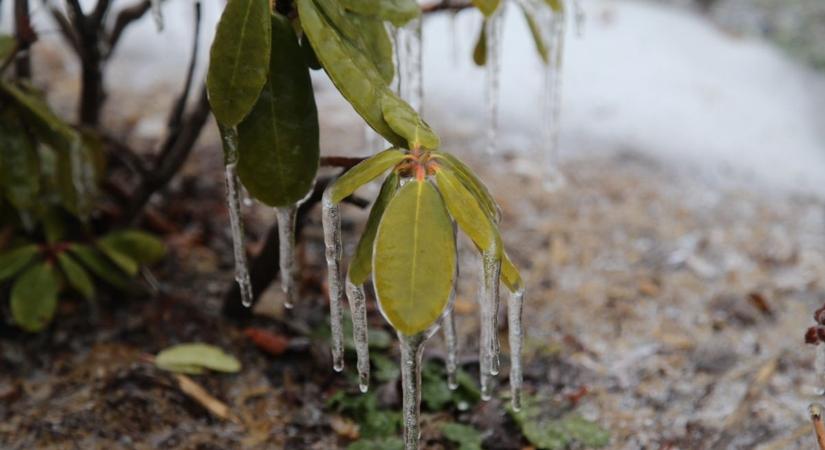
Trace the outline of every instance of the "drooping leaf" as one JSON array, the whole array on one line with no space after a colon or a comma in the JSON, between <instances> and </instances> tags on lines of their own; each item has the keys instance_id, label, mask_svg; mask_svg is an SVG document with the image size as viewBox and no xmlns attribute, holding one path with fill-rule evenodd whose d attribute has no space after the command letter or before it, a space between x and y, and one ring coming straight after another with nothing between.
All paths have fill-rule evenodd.
<instances>
[{"instance_id":1,"label":"drooping leaf","mask_svg":"<svg viewBox=\"0 0 825 450\"><path fill-rule=\"evenodd\" d=\"M350 263L348 271L348 275L353 284L359 285L364 283L371 273L372 269L371 265L372 261L373 244L379 223L386 207L398 189L399 177L395 172L391 172L385 180L371 210L363 233L360 238L354 255Z\"/></svg>"},{"instance_id":2,"label":"drooping leaf","mask_svg":"<svg viewBox=\"0 0 825 450\"><path fill-rule=\"evenodd\" d=\"M446 167L441 167L436 172L436 179L439 189L450 214L464 233L471 239L480 250L501 252L501 244L496 225L484 211L478 200L460 181L453 171Z\"/></svg>"},{"instance_id":3,"label":"drooping leaf","mask_svg":"<svg viewBox=\"0 0 825 450\"><path fill-rule=\"evenodd\" d=\"M268 0L229 0L218 24L210 53L210 62L207 78L207 90L212 111L219 123L226 127L234 127L250 112L266 82L269 65L271 38L270 6Z\"/></svg>"},{"instance_id":4,"label":"drooping leaf","mask_svg":"<svg viewBox=\"0 0 825 450\"><path fill-rule=\"evenodd\" d=\"M94 284L87 271L70 256L66 252L58 253L57 261L69 284L87 300L92 300L95 296L95 289Z\"/></svg>"},{"instance_id":5,"label":"drooping leaf","mask_svg":"<svg viewBox=\"0 0 825 450\"><path fill-rule=\"evenodd\" d=\"M425 180L410 180L392 199L386 209L379 225L375 240L372 266L375 289L382 312L392 326L402 334L413 335L427 329L439 318L447 304L455 278L456 249L452 223L440 195L433 185Z\"/></svg>"},{"instance_id":6,"label":"drooping leaf","mask_svg":"<svg viewBox=\"0 0 825 450\"><path fill-rule=\"evenodd\" d=\"M484 24L483 22L473 51L473 60L477 66L485 66L487 58L486 29L486 19Z\"/></svg>"},{"instance_id":7,"label":"drooping leaf","mask_svg":"<svg viewBox=\"0 0 825 450\"><path fill-rule=\"evenodd\" d=\"M40 94L31 90L9 83L0 82L0 90L12 99L17 108L25 118L27 123L37 130L38 137L54 149L61 151L68 151L80 138L78 133L52 111Z\"/></svg>"},{"instance_id":8,"label":"drooping leaf","mask_svg":"<svg viewBox=\"0 0 825 450\"><path fill-rule=\"evenodd\" d=\"M314 0L298 0L297 3L303 29L321 63L335 85L356 111L374 130L394 145L404 147L414 136L402 136L388 124L382 110L382 101L385 96L396 96L388 87L378 70L365 54L351 43L329 21L319 9ZM416 123L422 119L405 119L406 122ZM415 111L403 110L406 115Z\"/></svg>"},{"instance_id":9,"label":"drooping leaf","mask_svg":"<svg viewBox=\"0 0 825 450\"><path fill-rule=\"evenodd\" d=\"M545 3L551 8L554 13L560 13L564 11L564 0L545 0Z\"/></svg>"},{"instance_id":10,"label":"drooping leaf","mask_svg":"<svg viewBox=\"0 0 825 450\"><path fill-rule=\"evenodd\" d=\"M14 276L27 266L32 259L39 253L39 247L35 244L30 244L12 249L4 250L0 254L0 282L4 281Z\"/></svg>"},{"instance_id":11,"label":"drooping leaf","mask_svg":"<svg viewBox=\"0 0 825 450\"><path fill-rule=\"evenodd\" d=\"M11 310L15 321L20 328L32 332L40 331L51 321L56 309L59 281L51 265L44 261L31 267L18 278L11 291Z\"/></svg>"},{"instance_id":12,"label":"drooping leaf","mask_svg":"<svg viewBox=\"0 0 825 450\"><path fill-rule=\"evenodd\" d=\"M524 287L524 284L518 269L511 260L505 251L503 254L501 270L501 280L511 292L516 292Z\"/></svg>"},{"instance_id":13,"label":"drooping leaf","mask_svg":"<svg viewBox=\"0 0 825 450\"><path fill-rule=\"evenodd\" d=\"M6 197L12 205L21 210L27 210L34 206L39 189L39 179L40 175L38 157L35 146L23 127L23 125L19 119L12 111L7 109L0 116L0 194L4 192Z\"/></svg>"},{"instance_id":14,"label":"drooping leaf","mask_svg":"<svg viewBox=\"0 0 825 450\"><path fill-rule=\"evenodd\" d=\"M519 2L523 14L536 47L536 49L544 64L549 64L549 49L544 39L541 28L532 13L525 4Z\"/></svg>"},{"instance_id":15,"label":"drooping leaf","mask_svg":"<svg viewBox=\"0 0 825 450\"><path fill-rule=\"evenodd\" d=\"M238 176L253 197L270 206L288 206L304 198L312 187L319 164L319 126L314 96L308 70L302 56L296 36L288 19L276 13L272 17L272 51L268 79L251 113L238 125L239 147Z\"/></svg>"},{"instance_id":16,"label":"drooping leaf","mask_svg":"<svg viewBox=\"0 0 825 450\"><path fill-rule=\"evenodd\" d=\"M95 275L105 281L109 284L119 289L128 291L134 287L134 283L128 278L117 268L111 265L108 260L98 253L94 248L81 244L73 244L69 247L70 253L74 256L87 268Z\"/></svg>"},{"instance_id":17,"label":"drooping leaf","mask_svg":"<svg viewBox=\"0 0 825 450\"><path fill-rule=\"evenodd\" d=\"M500 208L485 185L467 165L450 153L438 151L433 151L432 155L439 160L439 164L444 165L451 169L454 174L482 205L488 216L496 222L500 222Z\"/></svg>"},{"instance_id":18,"label":"drooping leaf","mask_svg":"<svg viewBox=\"0 0 825 450\"><path fill-rule=\"evenodd\" d=\"M155 365L159 368L175 372L194 373L201 373L204 368L221 372L234 373L240 371L241 365L237 359L217 347L201 343L187 343L175 345L162 351L155 356Z\"/></svg>"},{"instance_id":19,"label":"drooping leaf","mask_svg":"<svg viewBox=\"0 0 825 450\"><path fill-rule=\"evenodd\" d=\"M331 188L331 202L338 203L348 196L355 192L360 187L376 178L400 162L406 157L405 153L395 148L391 148L381 152L361 162L353 167L336 180L334 184Z\"/></svg>"},{"instance_id":20,"label":"drooping leaf","mask_svg":"<svg viewBox=\"0 0 825 450\"><path fill-rule=\"evenodd\" d=\"M445 437L458 445L458 450L482 450L482 434L475 428L471 426L452 422L442 425L441 430L444 436Z\"/></svg>"},{"instance_id":21,"label":"drooping leaf","mask_svg":"<svg viewBox=\"0 0 825 450\"><path fill-rule=\"evenodd\" d=\"M394 26L399 27L416 18L422 14L418 3L413 0L344 0L340 3L348 10L360 14L364 16L373 17L391 22Z\"/></svg>"},{"instance_id":22,"label":"drooping leaf","mask_svg":"<svg viewBox=\"0 0 825 450\"><path fill-rule=\"evenodd\" d=\"M153 235L139 230L127 229L112 232L104 236L98 240L98 244L114 250L127 256L139 264L146 265L151 265L161 260L166 255L166 248L163 242Z\"/></svg>"},{"instance_id":23,"label":"drooping leaf","mask_svg":"<svg viewBox=\"0 0 825 450\"><path fill-rule=\"evenodd\" d=\"M498 8L501 0L471 0L472 4L482 12L485 17L490 17Z\"/></svg>"},{"instance_id":24,"label":"drooping leaf","mask_svg":"<svg viewBox=\"0 0 825 450\"><path fill-rule=\"evenodd\" d=\"M382 100L382 111L387 122L394 131L408 140L408 147L412 149L417 148L434 149L439 147L440 141L438 137L432 130L426 122L414 111L410 105L394 95L385 95Z\"/></svg>"}]
</instances>

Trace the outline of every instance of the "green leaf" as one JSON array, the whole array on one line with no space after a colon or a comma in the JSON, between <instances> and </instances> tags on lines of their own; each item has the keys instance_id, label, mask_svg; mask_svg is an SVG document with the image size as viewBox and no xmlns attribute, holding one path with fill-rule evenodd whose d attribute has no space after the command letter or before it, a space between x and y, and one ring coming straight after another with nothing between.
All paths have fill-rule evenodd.
<instances>
[{"instance_id":1,"label":"green leaf","mask_svg":"<svg viewBox=\"0 0 825 450\"><path fill-rule=\"evenodd\" d=\"M511 292L516 292L524 287L524 284L518 269L511 260L505 251L503 254L501 270L501 280Z\"/></svg>"},{"instance_id":2,"label":"green leaf","mask_svg":"<svg viewBox=\"0 0 825 450\"><path fill-rule=\"evenodd\" d=\"M394 95L385 95L382 100L381 106L384 117L387 122L394 131L407 139L409 149L417 148L434 149L439 147L440 141L438 137L429 126L412 108L410 105Z\"/></svg>"},{"instance_id":3,"label":"green leaf","mask_svg":"<svg viewBox=\"0 0 825 450\"><path fill-rule=\"evenodd\" d=\"M98 244L104 252L114 260L127 258L135 264L124 262L130 269L137 265L151 265L161 260L166 255L166 248L164 243L156 237L148 233L138 230L127 229L112 232L97 240ZM119 256L112 257L112 254L119 254Z\"/></svg>"},{"instance_id":4,"label":"green leaf","mask_svg":"<svg viewBox=\"0 0 825 450\"><path fill-rule=\"evenodd\" d=\"M449 168L461 182L473 195L481 204L488 216L496 223L500 221L501 213L498 205L485 185L475 174L472 169L467 166L459 159L447 152L433 151L432 155L440 161L440 163Z\"/></svg>"},{"instance_id":5,"label":"green leaf","mask_svg":"<svg viewBox=\"0 0 825 450\"><path fill-rule=\"evenodd\" d=\"M17 47L17 42L14 36L7 34L0 34L0 61L5 61L12 53Z\"/></svg>"},{"instance_id":6,"label":"green leaf","mask_svg":"<svg viewBox=\"0 0 825 450\"><path fill-rule=\"evenodd\" d=\"M391 148L381 152L368 159L361 162L350 169L335 181L330 190L331 201L336 204L356 191L360 187L378 177L390 168L401 162L407 156L404 152L395 148Z\"/></svg>"},{"instance_id":7,"label":"green leaf","mask_svg":"<svg viewBox=\"0 0 825 450\"><path fill-rule=\"evenodd\" d=\"M461 182L452 170L445 166L438 169L435 176L439 189L450 214L464 233L483 251L493 250L501 253L501 243L495 222L486 214L478 200Z\"/></svg>"},{"instance_id":8,"label":"green leaf","mask_svg":"<svg viewBox=\"0 0 825 450\"><path fill-rule=\"evenodd\" d=\"M84 268L76 262L66 253L63 252L58 254L57 259L58 263L66 278L69 284L87 300L93 300L95 296L95 288L92 279Z\"/></svg>"},{"instance_id":9,"label":"green leaf","mask_svg":"<svg viewBox=\"0 0 825 450\"><path fill-rule=\"evenodd\" d=\"M347 450L403 450L404 446L403 442L400 438L393 436L384 437L369 439L361 439L347 446Z\"/></svg>"},{"instance_id":10,"label":"green leaf","mask_svg":"<svg viewBox=\"0 0 825 450\"><path fill-rule=\"evenodd\" d=\"M395 411L379 409L375 391L371 391L364 394L348 394L340 390L328 400L327 404L336 411L349 417L359 423L361 436L367 439L394 435L401 426L401 414Z\"/></svg>"},{"instance_id":11,"label":"green leaf","mask_svg":"<svg viewBox=\"0 0 825 450\"><path fill-rule=\"evenodd\" d=\"M53 112L39 93L8 83L0 82L0 90L12 98L29 125L36 129L39 138L56 150L67 151L81 138L78 133Z\"/></svg>"},{"instance_id":12,"label":"green leaf","mask_svg":"<svg viewBox=\"0 0 825 450\"><path fill-rule=\"evenodd\" d=\"M29 263L39 252L39 246L35 244L29 244L9 250L4 250L0 255L0 282L13 277L29 264Z\"/></svg>"},{"instance_id":13,"label":"green leaf","mask_svg":"<svg viewBox=\"0 0 825 450\"><path fill-rule=\"evenodd\" d=\"M422 372L422 376L421 399L424 406L431 411L441 411L451 403L453 399L453 391L449 390L444 371L440 365L432 364L424 364Z\"/></svg>"},{"instance_id":14,"label":"green leaf","mask_svg":"<svg viewBox=\"0 0 825 450\"><path fill-rule=\"evenodd\" d=\"M610 442L610 433L595 423L587 420L572 411L564 412L564 405L534 396L524 396L522 408L519 412L509 411L527 439L539 449L554 450L560 450L570 448L601 448L607 446Z\"/></svg>"},{"instance_id":15,"label":"green leaf","mask_svg":"<svg viewBox=\"0 0 825 450\"><path fill-rule=\"evenodd\" d=\"M372 272L372 259L373 245L378 226L385 209L387 205L397 191L399 183L399 177L395 172L391 172L385 180L371 210L363 233L357 245L355 253L350 263L348 271L348 276L353 284L360 285L364 283Z\"/></svg>"},{"instance_id":16,"label":"green leaf","mask_svg":"<svg viewBox=\"0 0 825 450\"><path fill-rule=\"evenodd\" d=\"M490 17L496 11L500 4L500 0L471 0L472 4L482 12L485 17Z\"/></svg>"},{"instance_id":17,"label":"green leaf","mask_svg":"<svg viewBox=\"0 0 825 450\"><path fill-rule=\"evenodd\" d=\"M538 23L533 15L526 5L520 2L519 4L535 44L536 49L544 64L549 64L549 49L545 41Z\"/></svg>"},{"instance_id":18,"label":"green leaf","mask_svg":"<svg viewBox=\"0 0 825 450\"><path fill-rule=\"evenodd\" d=\"M19 327L27 331L34 332L42 330L52 319L56 310L59 281L50 264L43 262L28 269L15 283L11 292L11 309L13 317Z\"/></svg>"},{"instance_id":19,"label":"green leaf","mask_svg":"<svg viewBox=\"0 0 825 450\"><path fill-rule=\"evenodd\" d=\"M271 30L269 0L229 0L219 21L210 53L210 63L207 76L207 88L210 104L214 114L219 123L226 127L234 127L250 112L267 80L271 46Z\"/></svg>"},{"instance_id":20,"label":"green leaf","mask_svg":"<svg viewBox=\"0 0 825 450\"><path fill-rule=\"evenodd\" d=\"M485 66L487 57L486 38L486 18L485 21L482 25L473 51L473 60L477 66Z\"/></svg>"},{"instance_id":21,"label":"green leaf","mask_svg":"<svg viewBox=\"0 0 825 450\"><path fill-rule=\"evenodd\" d=\"M109 284L121 290L129 291L134 287L134 283L128 278L118 269L110 264L104 257L91 247L80 244L71 244L68 250L85 266L95 275Z\"/></svg>"},{"instance_id":22,"label":"green leaf","mask_svg":"<svg viewBox=\"0 0 825 450\"><path fill-rule=\"evenodd\" d=\"M373 264L373 278L382 313L396 330L405 335L413 335L427 329L440 317L446 306L455 281L456 257L455 239L452 223L440 195L433 185L427 181L411 180L402 187L388 205L379 225L374 245Z\"/></svg>"},{"instance_id":23,"label":"green leaf","mask_svg":"<svg viewBox=\"0 0 825 450\"><path fill-rule=\"evenodd\" d=\"M545 3L556 13L562 13L564 10L564 0L545 0Z\"/></svg>"},{"instance_id":24,"label":"green leaf","mask_svg":"<svg viewBox=\"0 0 825 450\"><path fill-rule=\"evenodd\" d=\"M421 11L417 2L413 0L342 0L341 3L346 9L364 16L372 17L391 22L394 26L399 27L416 18L421 15Z\"/></svg>"},{"instance_id":25,"label":"green leaf","mask_svg":"<svg viewBox=\"0 0 825 450\"><path fill-rule=\"evenodd\" d=\"M309 72L303 60L298 42L289 20L279 14L273 14L272 19L272 52L268 79L252 111L238 126L239 147L238 176L253 197L270 206L288 206L304 198L312 188L319 163L319 127L316 107Z\"/></svg>"},{"instance_id":26,"label":"green leaf","mask_svg":"<svg viewBox=\"0 0 825 450\"><path fill-rule=\"evenodd\" d=\"M56 180L61 199L61 204L69 211L81 218L87 217L94 205L93 201L97 188L97 164L93 150L85 144L78 134L75 139L70 142L69 147L63 150L58 150L56 154L57 166Z\"/></svg>"},{"instance_id":27,"label":"green leaf","mask_svg":"<svg viewBox=\"0 0 825 450\"><path fill-rule=\"evenodd\" d=\"M337 0L315 0L315 3L329 23L338 31L345 41L358 51L362 53L378 73L385 84L389 84L393 80L394 74L393 48L383 22L377 19L347 12Z\"/></svg>"},{"instance_id":28,"label":"green leaf","mask_svg":"<svg viewBox=\"0 0 825 450\"><path fill-rule=\"evenodd\" d=\"M300 45L304 58L305 63L313 70L318 70L322 68L322 67L311 45L308 40L305 36L300 39Z\"/></svg>"},{"instance_id":29,"label":"green leaf","mask_svg":"<svg viewBox=\"0 0 825 450\"><path fill-rule=\"evenodd\" d=\"M314 0L298 0L297 3L302 26L313 47L317 56L336 87L365 121L377 132L394 145L399 146L407 145L414 137L401 135L388 124L382 109L383 98L387 96L397 97L388 87L375 65L367 56L345 37L341 33L319 9ZM418 118L404 120L411 123L424 122ZM418 115L413 111L404 109L403 113ZM318 0L328 2L332 0Z\"/></svg>"},{"instance_id":30,"label":"green leaf","mask_svg":"<svg viewBox=\"0 0 825 450\"><path fill-rule=\"evenodd\" d=\"M6 109L0 117L0 192L5 192L6 199L19 210L28 210L34 206L39 189L39 162L35 146L25 130L22 123L12 110Z\"/></svg>"},{"instance_id":31,"label":"green leaf","mask_svg":"<svg viewBox=\"0 0 825 450\"><path fill-rule=\"evenodd\" d=\"M373 352L370 357L373 365L373 377L379 382L387 382L397 380L400 375L400 369L398 366L398 362L391 359L381 353Z\"/></svg>"},{"instance_id":32,"label":"green leaf","mask_svg":"<svg viewBox=\"0 0 825 450\"><path fill-rule=\"evenodd\" d=\"M458 445L458 450L482 450L482 434L474 427L457 423L446 423L441 428L444 437Z\"/></svg>"},{"instance_id":33,"label":"green leaf","mask_svg":"<svg viewBox=\"0 0 825 450\"><path fill-rule=\"evenodd\" d=\"M201 343L186 343L173 346L162 351L155 357L155 365L159 368L171 371L183 371L187 373L201 373L203 368L210 369L215 371L233 373L240 371L241 365L237 359L217 347Z\"/></svg>"}]
</instances>

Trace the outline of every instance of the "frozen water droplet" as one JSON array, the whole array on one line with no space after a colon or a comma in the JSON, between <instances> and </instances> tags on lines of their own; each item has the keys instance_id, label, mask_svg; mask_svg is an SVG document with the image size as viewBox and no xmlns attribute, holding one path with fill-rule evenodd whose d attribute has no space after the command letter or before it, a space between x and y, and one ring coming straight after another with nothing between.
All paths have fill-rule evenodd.
<instances>
[{"instance_id":1,"label":"frozen water droplet","mask_svg":"<svg viewBox=\"0 0 825 450\"><path fill-rule=\"evenodd\" d=\"M339 372L343 370L344 364L343 330L342 325L342 304L344 293L340 264L342 253L340 213L339 205L333 203L330 198L331 192L328 187L324 193L322 201L322 220L325 248L325 254L328 270L328 278L330 303L331 346L333 361L333 369Z\"/></svg>"},{"instance_id":2,"label":"frozen water droplet","mask_svg":"<svg viewBox=\"0 0 825 450\"><path fill-rule=\"evenodd\" d=\"M282 290L285 295L285 299L284 306L290 310L296 302L298 294L297 285L298 267L296 263L295 246L295 228L298 205L292 205L288 207L275 208L276 216L278 224L279 244L279 262Z\"/></svg>"},{"instance_id":3,"label":"frozen water droplet","mask_svg":"<svg viewBox=\"0 0 825 450\"><path fill-rule=\"evenodd\" d=\"M522 364L521 354L524 336L523 333L523 317L522 319L524 296L524 289L522 288L508 297L508 340L510 348L510 354L511 366L510 371L511 405L513 410L518 412L521 408L521 395L523 379Z\"/></svg>"},{"instance_id":4,"label":"frozen water droplet","mask_svg":"<svg viewBox=\"0 0 825 450\"><path fill-rule=\"evenodd\" d=\"M367 315L366 300L363 286L353 284L347 276L346 283L346 292L350 308L353 326L353 339L355 346L357 357L357 368L359 376L359 387L362 393L367 392L370 378L370 370Z\"/></svg>"},{"instance_id":5,"label":"frozen water droplet","mask_svg":"<svg viewBox=\"0 0 825 450\"><path fill-rule=\"evenodd\" d=\"M235 279L239 286L242 303L245 307L251 307L253 300L253 295L251 283L248 271L240 206L240 191L236 172L237 156L237 132L233 129L221 129L225 158L225 180L227 201L235 263Z\"/></svg>"}]
</instances>

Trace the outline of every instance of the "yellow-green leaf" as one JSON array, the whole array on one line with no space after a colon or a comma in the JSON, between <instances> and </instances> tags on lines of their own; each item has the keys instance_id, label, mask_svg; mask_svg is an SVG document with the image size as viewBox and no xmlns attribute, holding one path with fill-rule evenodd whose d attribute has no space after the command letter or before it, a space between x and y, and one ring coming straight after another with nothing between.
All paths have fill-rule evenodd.
<instances>
[{"instance_id":1,"label":"yellow-green leaf","mask_svg":"<svg viewBox=\"0 0 825 450\"><path fill-rule=\"evenodd\" d=\"M279 14L273 14L272 19L272 52L268 80L251 112L238 126L239 147L238 175L252 196L270 206L288 206L304 198L312 187L319 164L319 127L316 107L308 69L303 59L301 50L289 20Z\"/></svg>"},{"instance_id":2,"label":"yellow-green leaf","mask_svg":"<svg viewBox=\"0 0 825 450\"><path fill-rule=\"evenodd\" d=\"M390 21L394 26L399 27L416 18L421 15L421 11L417 2L413 0L342 0L341 3L346 9L365 16L374 17L383 20Z\"/></svg>"},{"instance_id":3,"label":"yellow-green leaf","mask_svg":"<svg viewBox=\"0 0 825 450\"><path fill-rule=\"evenodd\" d=\"M127 229L111 232L100 239L98 243L114 249L128 256L139 264L148 265L153 264L161 260L166 255L166 248L164 243L159 239L151 234L138 230Z\"/></svg>"},{"instance_id":4,"label":"yellow-green leaf","mask_svg":"<svg viewBox=\"0 0 825 450\"><path fill-rule=\"evenodd\" d=\"M487 58L486 37L486 18L485 21L482 25L473 51L473 60L477 66L485 66Z\"/></svg>"},{"instance_id":5,"label":"yellow-green leaf","mask_svg":"<svg viewBox=\"0 0 825 450\"><path fill-rule=\"evenodd\" d=\"M66 253L63 252L58 254L57 261L69 284L87 300L92 300L95 296L95 288L92 280L86 270L76 262Z\"/></svg>"},{"instance_id":6,"label":"yellow-green leaf","mask_svg":"<svg viewBox=\"0 0 825 450\"><path fill-rule=\"evenodd\" d=\"M157 354L155 361L156 367L166 370L188 373L202 373L204 367L215 371L232 373L240 371L241 365L237 359L217 347L201 343L185 343L168 348Z\"/></svg>"},{"instance_id":7,"label":"yellow-green leaf","mask_svg":"<svg viewBox=\"0 0 825 450\"><path fill-rule=\"evenodd\" d=\"M451 169L443 167L436 171L436 179L439 189L450 214L465 234L483 251L501 251L500 239L495 222L485 212L477 199L461 182Z\"/></svg>"},{"instance_id":8,"label":"yellow-green leaf","mask_svg":"<svg viewBox=\"0 0 825 450\"><path fill-rule=\"evenodd\" d=\"M377 197L373 204L363 233L356 248L355 254L349 265L348 275L352 283L356 285L360 285L364 283L371 273L371 269L373 248L374 241L381 218L388 204L398 189L399 177L395 172L391 172L385 180Z\"/></svg>"},{"instance_id":9,"label":"yellow-green leaf","mask_svg":"<svg viewBox=\"0 0 825 450\"><path fill-rule=\"evenodd\" d=\"M505 250L503 254L501 270L501 280L508 289L512 292L516 292L524 287L522 279L518 269L511 260Z\"/></svg>"},{"instance_id":10,"label":"yellow-green leaf","mask_svg":"<svg viewBox=\"0 0 825 450\"><path fill-rule=\"evenodd\" d=\"M387 122L394 131L407 139L409 148L416 148L433 149L438 148L440 143L438 137L424 120L414 111L410 105L394 95L385 95L382 100L381 106L384 117Z\"/></svg>"},{"instance_id":11,"label":"yellow-green leaf","mask_svg":"<svg viewBox=\"0 0 825 450\"><path fill-rule=\"evenodd\" d=\"M36 265L27 270L15 283L11 292L11 310L15 321L20 328L33 332L40 331L51 321L56 309L59 282L53 269L48 263L43 262Z\"/></svg>"},{"instance_id":12,"label":"yellow-green leaf","mask_svg":"<svg viewBox=\"0 0 825 450\"><path fill-rule=\"evenodd\" d=\"M101 255L92 248L88 246L80 244L72 244L69 248L70 252L86 267L95 275L109 284L121 290L130 290L133 286L132 281L123 274L120 270L113 266Z\"/></svg>"},{"instance_id":13,"label":"yellow-green leaf","mask_svg":"<svg viewBox=\"0 0 825 450\"><path fill-rule=\"evenodd\" d=\"M35 244L30 244L12 249L4 250L0 255L0 282L12 277L21 271L39 252L39 247Z\"/></svg>"},{"instance_id":14,"label":"yellow-green leaf","mask_svg":"<svg viewBox=\"0 0 825 450\"><path fill-rule=\"evenodd\" d=\"M485 17L489 17L496 11L500 4L500 0L471 0L472 4L482 12Z\"/></svg>"},{"instance_id":15,"label":"yellow-green leaf","mask_svg":"<svg viewBox=\"0 0 825 450\"><path fill-rule=\"evenodd\" d=\"M268 0L229 0L217 26L215 37L210 52L210 63L207 76L207 90L212 111L220 124L226 127L232 127L238 124L251 110L266 81L269 65L271 38L270 8Z\"/></svg>"},{"instance_id":16,"label":"yellow-green leaf","mask_svg":"<svg viewBox=\"0 0 825 450\"><path fill-rule=\"evenodd\" d=\"M410 180L398 192L389 203L380 222L375 240L372 266L375 289L382 312L391 325L402 334L413 335L426 330L440 317L447 305L455 280L456 249L453 226L442 199L435 187L428 181Z\"/></svg>"},{"instance_id":17,"label":"yellow-green leaf","mask_svg":"<svg viewBox=\"0 0 825 450\"><path fill-rule=\"evenodd\" d=\"M519 3L536 47L538 53L544 64L549 64L549 49L544 39L540 26L533 15L524 4Z\"/></svg>"},{"instance_id":18,"label":"yellow-green leaf","mask_svg":"<svg viewBox=\"0 0 825 450\"><path fill-rule=\"evenodd\" d=\"M439 160L439 164L443 165L450 169L461 182L473 195L481 204L488 216L496 222L500 220L501 213L498 205L484 183L475 174L471 168L453 155L447 152L433 151L433 156Z\"/></svg>"},{"instance_id":19,"label":"yellow-green leaf","mask_svg":"<svg viewBox=\"0 0 825 450\"><path fill-rule=\"evenodd\" d=\"M331 188L331 202L338 203L362 186L376 178L400 162L405 158L406 154L398 149L392 148L381 152L370 158L361 162L350 169L339 178L335 182Z\"/></svg>"},{"instance_id":20,"label":"yellow-green leaf","mask_svg":"<svg viewBox=\"0 0 825 450\"><path fill-rule=\"evenodd\" d=\"M560 13L564 11L564 0L545 0L545 3L556 13Z\"/></svg>"}]
</instances>

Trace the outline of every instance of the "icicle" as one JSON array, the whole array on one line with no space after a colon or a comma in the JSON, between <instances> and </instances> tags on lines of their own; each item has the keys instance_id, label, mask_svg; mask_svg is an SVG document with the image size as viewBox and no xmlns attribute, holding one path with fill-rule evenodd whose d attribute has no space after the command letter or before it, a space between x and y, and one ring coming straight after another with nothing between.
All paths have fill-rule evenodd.
<instances>
[{"instance_id":1,"label":"icicle","mask_svg":"<svg viewBox=\"0 0 825 450\"><path fill-rule=\"evenodd\" d=\"M295 227L298 205L293 205L288 207L279 207L275 209L278 226L279 242L279 262L281 281L281 286L285 296L284 306L288 309L292 308L296 302L298 294L297 289L297 282L298 268L295 262L296 257L295 252Z\"/></svg>"},{"instance_id":2,"label":"icicle","mask_svg":"<svg viewBox=\"0 0 825 450\"><path fill-rule=\"evenodd\" d=\"M427 336L424 332L413 336L408 336L398 333L401 351L401 367L403 407L403 437L405 450L415 450L419 449L420 429L419 425L421 388L421 372L423 349Z\"/></svg>"},{"instance_id":3,"label":"icicle","mask_svg":"<svg viewBox=\"0 0 825 450\"><path fill-rule=\"evenodd\" d=\"M564 46L565 28L565 13L554 14L547 10L545 15L547 22L544 28L551 30L548 35L550 60L545 70L543 85L541 116L541 143L544 162L544 186L546 190L556 190L564 184L564 178L560 171L559 164L559 136L561 92L561 70Z\"/></svg>"},{"instance_id":4,"label":"icicle","mask_svg":"<svg viewBox=\"0 0 825 450\"><path fill-rule=\"evenodd\" d=\"M396 36L397 61L398 93L400 97L408 102L413 109L420 112L423 100L423 92L422 61L423 56L422 41L422 19L418 18L411 21L402 28L397 29Z\"/></svg>"},{"instance_id":5,"label":"icicle","mask_svg":"<svg viewBox=\"0 0 825 450\"><path fill-rule=\"evenodd\" d=\"M233 129L223 129L221 134L223 143L225 158L225 178L227 202L229 212L235 262L235 279L239 286L242 302L245 307L251 307L253 299L252 287L248 271L240 206L240 192L236 170L238 156L237 147L237 131Z\"/></svg>"},{"instance_id":6,"label":"icicle","mask_svg":"<svg viewBox=\"0 0 825 450\"><path fill-rule=\"evenodd\" d=\"M524 287L515 292L510 294L508 304L508 340L510 348L510 358L511 364L510 373L511 403L513 411L519 411L521 408L521 394L523 378L521 357L523 340L523 321L522 316L524 297Z\"/></svg>"},{"instance_id":7,"label":"icicle","mask_svg":"<svg viewBox=\"0 0 825 450\"><path fill-rule=\"evenodd\" d=\"M501 32L503 13L503 5L495 13L484 22L486 37L486 74L485 99L487 111L487 122L486 150L488 155L493 155L497 147L498 116L499 96L499 79L501 68Z\"/></svg>"},{"instance_id":8,"label":"icicle","mask_svg":"<svg viewBox=\"0 0 825 450\"><path fill-rule=\"evenodd\" d=\"M340 264L342 253L340 216L339 206L331 201L330 196L331 192L328 187L324 193L322 201L322 219L325 247L325 254L328 270L328 277L330 305L331 342L333 361L333 370L340 372L344 367L344 356L342 322L342 302L344 294Z\"/></svg>"},{"instance_id":9,"label":"icicle","mask_svg":"<svg viewBox=\"0 0 825 450\"><path fill-rule=\"evenodd\" d=\"M353 336L357 357L357 368L359 376L359 387L362 393L366 393L369 387L370 371L367 313L365 294L363 286L353 284L347 275L346 282L346 292L351 313L353 328Z\"/></svg>"},{"instance_id":10,"label":"icicle","mask_svg":"<svg viewBox=\"0 0 825 450\"><path fill-rule=\"evenodd\" d=\"M151 0L151 13L157 29L160 33L164 28L164 20L161 8L161 0Z\"/></svg>"},{"instance_id":11,"label":"icicle","mask_svg":"<svg viewBox=\"0 0 825 450\"><path fill-rule=\"evenodd\" d=\"M450 31L451 53L451 58L453 62L453 67L457 67L462 58L461 57L459 35L457 28L457 18L458 12L456 11L450 14Z\"/></svg>"},{"instance_id":12,"label":"icicle","mask_svg":"<svg viewBox=\"0 0 825 450\"><path fill-rule=\"evenodd\" d=\"M455 390L458 386L456 378L457 366L457 339L455 327L455 322L453 309L451 306L442 319L442 328L447 351L446 362L446 366L448 386L450 390Z\"/></svg>"},{"instance_id":13,"label":"icicle","mask_svg":"<svg viewBox=\"0 0 825 450\"><path fill-rule=\"evenodd\" d=\"M574 18L575 24L576 34L579 38L583 37L586 19L586 15L580 0L573 0Z\"/></svg>"},{"instance_id":14,"label":"icicle","mask_svg":"<svg viewBox=\"0 0 825 450\"><path fill-rule=\"evenodd\" d=\"M492 377L498 373L497 318L499 290L499 280L501 265L501 261L494 250L484 251L482 258L482 283L479 301L481 316L481 334L479 343L480 349L480 375L482 399L486 401L491 398L492 382Z\"/></svg>"}]
</instances>

